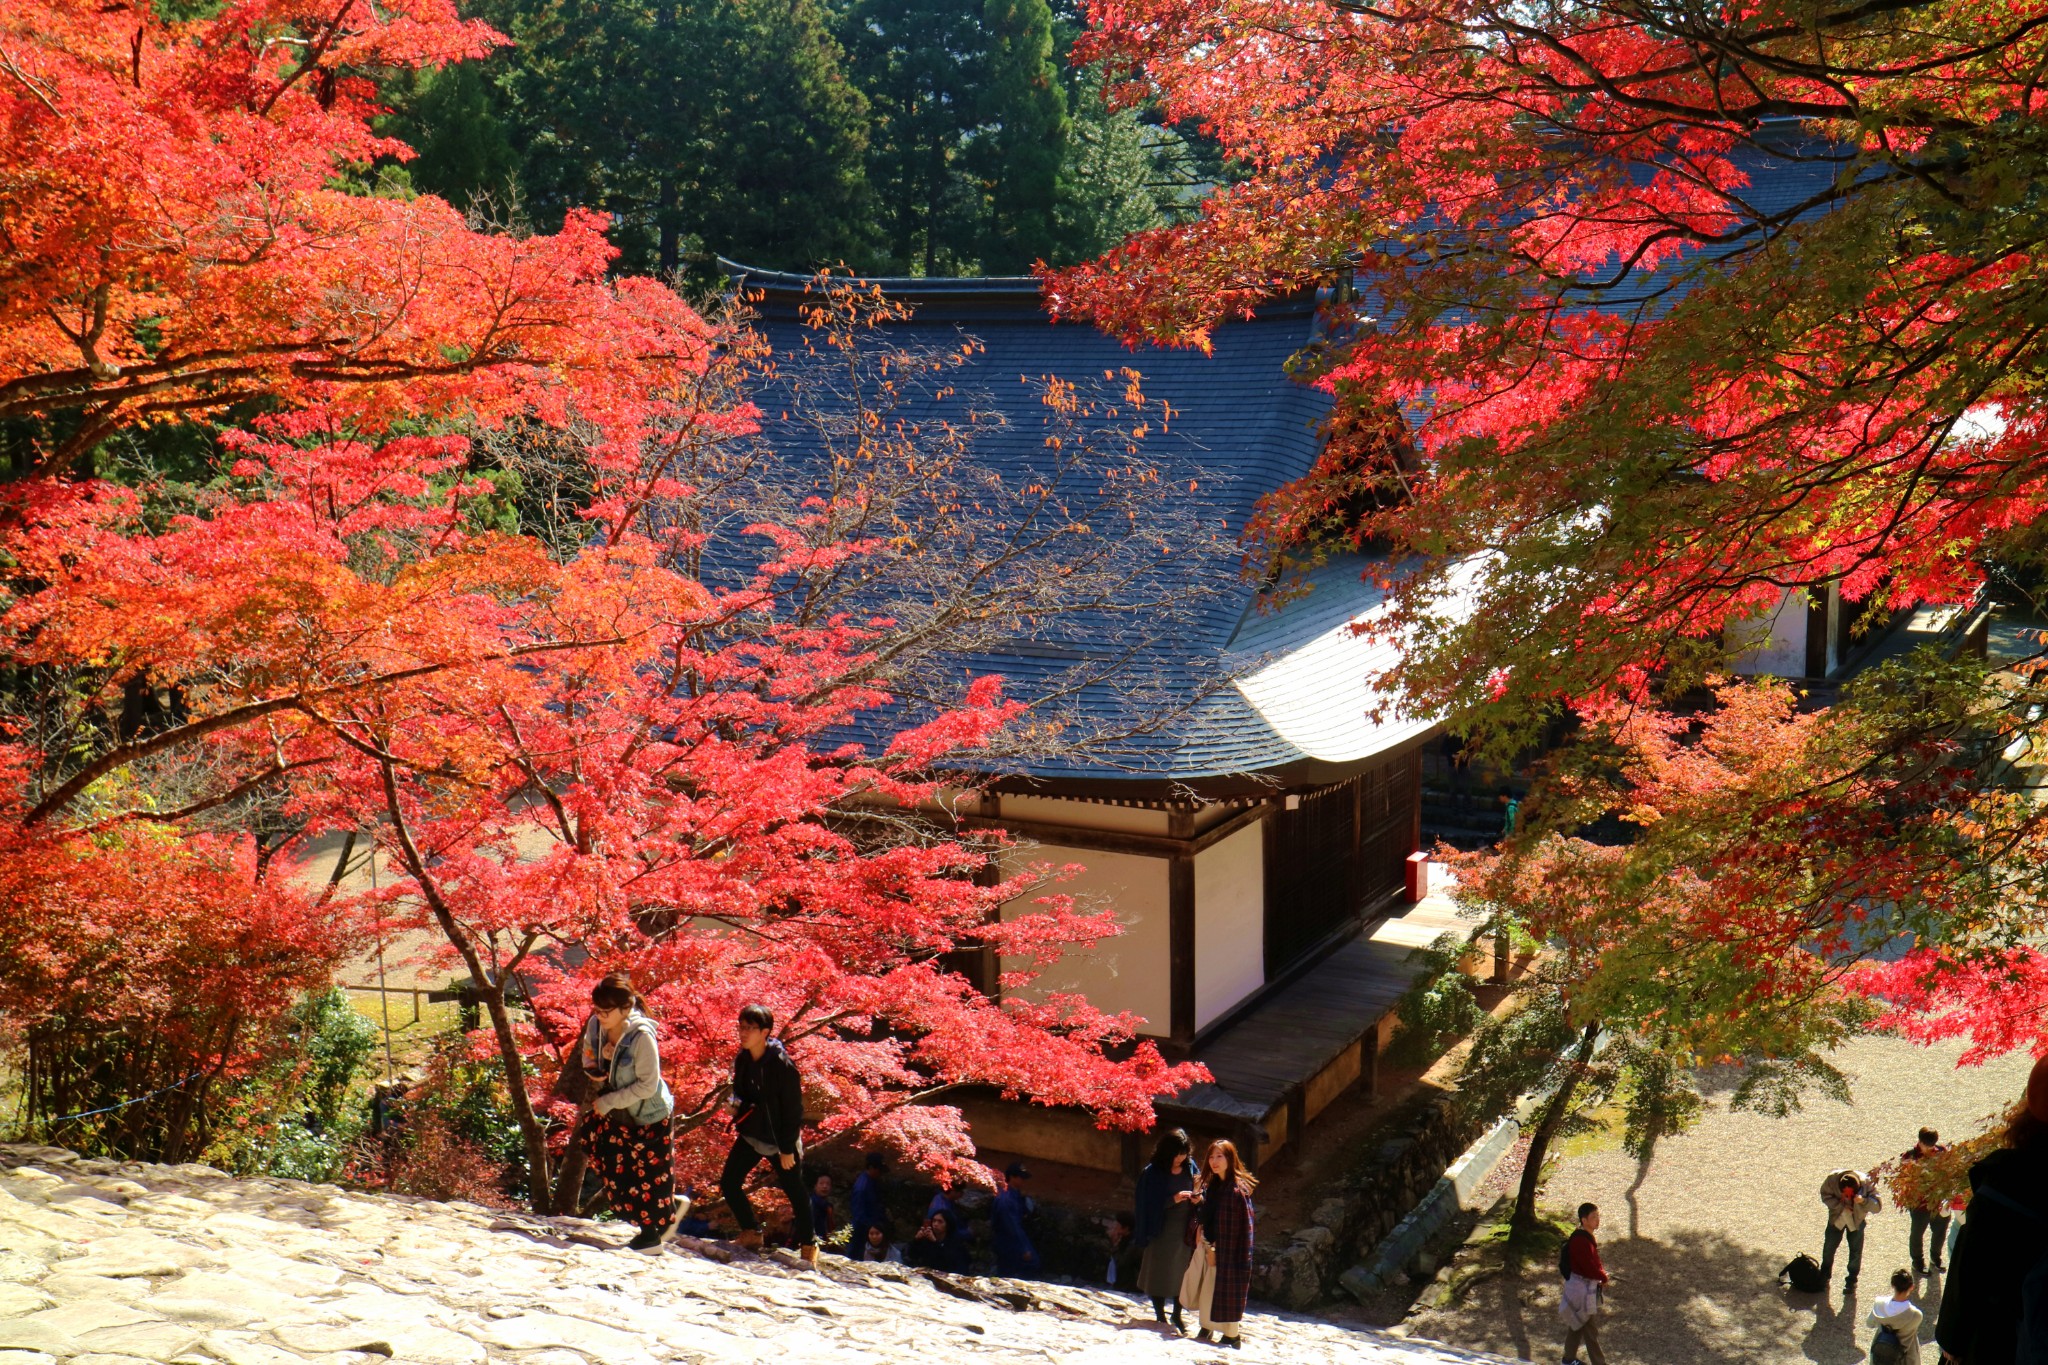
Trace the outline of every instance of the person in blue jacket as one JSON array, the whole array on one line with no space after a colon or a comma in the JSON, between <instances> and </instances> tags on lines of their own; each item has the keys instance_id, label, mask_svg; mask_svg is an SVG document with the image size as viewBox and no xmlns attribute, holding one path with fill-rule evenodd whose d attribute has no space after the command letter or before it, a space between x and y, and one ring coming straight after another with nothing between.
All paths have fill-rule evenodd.
<instances>
[{"instance_id":1,"label":"person in blue jacket","mask_svg":"<svg viewBox=\"0 0 2048 1365\"><path fill-rule=\"evenodd\" d=\"M888 1160L880 1153L870 1153L866 1156L862 1173L855 1180L850 1190L848 1219L850 1230L849 1255L856 1255L867 1244L867 1230L872 1227L884 1225L886 1221L883 1182Z\"/></svg>"},{"instance_id":2,"label":"person in blue jacket","mask_svg":"<svg viewBox=\"0 0 2048 1365\"><path fill-rule=\"evenodd\" d=\"M1031 1174L1022 1163L1012 1163L1004 1173L1004 1182L993 1202L991 1218L993 1246L998 1276L1012 1278L1033 1278L1040 1272L1040 1259L1025 1230L1025 1220L1035 1206L1019 1187Z\"/></svg>"}]
</instances>

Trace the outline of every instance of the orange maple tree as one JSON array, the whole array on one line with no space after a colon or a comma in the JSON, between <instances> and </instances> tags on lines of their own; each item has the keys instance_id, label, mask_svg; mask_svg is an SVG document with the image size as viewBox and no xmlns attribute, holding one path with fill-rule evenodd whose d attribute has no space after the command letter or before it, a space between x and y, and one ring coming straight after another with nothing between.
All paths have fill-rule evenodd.
<instances>
[{"instance_id":1,"label":"orange maple tree","mask_svg":"<svg viewBox=\"0 0 2048 1365\"><path fill-rule=\"evenodd\" d=\"M604 216L572 212L556 233L521 237L475 229L437 197L357 192L348 186L376 157L408 158L406 146L374 132L374 70L433 66L483 54L505 40L481 23L460 19L455 0L237 0L200 19L166 20L152 1L24 0L0 8L0 416L33 422L33 468L61 473L122 427L223 412L245 401L320 406L379 427L403 418L585 420L621 450L688 395L713 333L672 291L648 279L609 279Z\"/></svg>"}]
</instances>

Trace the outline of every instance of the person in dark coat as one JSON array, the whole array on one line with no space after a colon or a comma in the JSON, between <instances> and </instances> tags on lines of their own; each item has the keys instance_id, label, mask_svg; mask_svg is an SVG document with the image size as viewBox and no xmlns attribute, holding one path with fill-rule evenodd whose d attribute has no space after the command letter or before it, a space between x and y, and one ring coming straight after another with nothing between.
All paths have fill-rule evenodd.
<instances>
[{"instance_id":1,"label":"person in dark coat","mask_svg":"<svg viewBox=\"0 0 2048 1365\"><path fill-rule=\"evenodd\" d=\"M1239 1348L1241 1324L1251 1283L1254 1216L1251 1193L1258 1182L1244 1168L1233 1143L1220 1139L1211 1146L1197 1193L1198 1244L1183 1286L1182 1301L1197 1307L1200 1328L1195 1339L1206 1342L1216 1337L1224 1347Z\"/></svg>"},{"instance_id":2,"label":"person in dark coat","mask_svg":"<svg viewBox=\"0 0 2048 1365\"><path fill-rule=\"evenodd\" d=\"M863 1169L852 1185L849 1198L850 1247L856 1251L867 1244L867 1229L886 1223L883 1182L887 1164L886 1158L881 1153L869 1153L865 1159Z\"/></svg>"},{"instance_id":3,"label":"person in dark coat","mask_svg":"<svg viewBox=\"0 0 2048 1365\"><path fill-rule=\"evenodd\" d=\"M1909 1207L1909 1245L1912 1271L1916 1275L1925 1274L1930 1262L1922 1249L1932 1229L1932 1270L1938 1275L1944 1271L1944 1253L1950 1225L1949 1212L1942 1198L1929 1199L1923 1195L1920 1202ZM1897 1162L1903 1174L1911 1163L1941 1156L1949 1150L1939 1142L1939 1133L1931 1128L1921 1128L1914 1146L1903 1152Z\"/></svg>"},{"instance_id":4,"label":"person in dark coat","mask_svg":"<svg viewBox=\"0 0 2048 1365\"><path fill-rule=\"evenodd\" d=\"M906 1260L910 1266L956 1274L967 1273L969 1257L967 1243L960 1229L943 1210L931 1215L906 1248Z\"/></svg>"},{"instance_id":5,"label":"person in dark coat","mask_svg":"<svg viewBox=\"0 0 2048 1365\"><path fill-rule=\"evenodd\" d=\"M1934 1337L1946 1360L1959 1365L2001 1365L2048 1360L2048 1057L2036 1062L2028 1082L2024 1105L2007 1128L2004 1147L1975 1164L1968 1173L1972 1192L1943 1293Z\"/></svg>"},{"instance_id":6,"label":"person in dark coat","mask_svg":"<svg viewBox=\"0 0 2048 1365\"><path fill-rule=\"evenodd\" d=\"M814 1182L810 1199L813 1233L821 1244L830 1242L838 1226L836 1210L832 1200L833 1190L830 1174L820 1173Z\"/></svg>"},{"instance_id":7,"label":"person in dark coat","mask_svg":"<svg viewBox=\"0 0 2048 1365\"><path fill-rule=\"evenodd\" d=\"M1193 1249L1188 1227L1194 1211L1194 1177L1191 1142L1185 1130L1174 1128L1161 1135L1150 1162L1138 1175L1135 1201L1133 1242L1142 1252L1135 1287L1151 1300L1157 1323L1167 1325L1166 1300L1173 1299L1171 1327L1176 1334L1186 1330L1179 1294Z\"/></svg>"},{"instance_id":8,"label":"person in dark coat","mask_svg":"<svg viewBox=\"0 0 2048 1365\"><path fill-rule=\"evenodd\" d=\"M1021 1182L1030 1179L1030 1171L1021 1163L1012 1163L1004 1173L1004 1184L991 1205L991 1238L999 1277L1030 1278L1037 1276L1041 1267L1039 1256L1026 1231L1025 1220L1035 1207L1020 1188Z\"/></svg>"},{"instance_id":9,"label":"person in dark coat","mask_svg":"<svg viewBox=\"0 0 2048 1365\"><path fill-rule=\"evenodd\" d=\"M738 1028L741 1046L735 1058L731 1098L736 1134L720 1179L721 1192L739 1227L739 1244L757 1250L763 1238L745 1187L749 1174L765 1159L790 1204L797 1246L805 1262L815 1264L818 1251L810 1200L801 1180L803 1105L800 1075L779 1040L772 1039L773 1015L767 1006L754 1004L740 1011Z\"/></svg>"}]
</instances>

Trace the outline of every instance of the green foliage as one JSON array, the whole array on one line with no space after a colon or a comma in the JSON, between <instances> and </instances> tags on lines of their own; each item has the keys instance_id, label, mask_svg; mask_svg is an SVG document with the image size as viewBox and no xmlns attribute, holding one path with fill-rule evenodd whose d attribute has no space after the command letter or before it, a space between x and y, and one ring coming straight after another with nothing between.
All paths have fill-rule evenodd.
<instances>
[{"instance_id":1,"label":"green foliage","mask_svg":"<svg viewBox=\"0 0 2048 1365\"><path fill-rule=\"evenodd\" d=\"M1057 211L1061 169L1066 159L1069 129L1066 99L1053 58L1052 13L1044 0L986 0L982 21L986 45L979 103L982 130L976 146L979 175L986 187L987 205L981 252L983 269L992 274L1017 274L1057 255Z\"/></svg>"},{"instance_id":2,"label":"green foliage","mask_svg":"<svg viewBox=\"0 0 2048 1365\"><path fill-rule=\"evenodd\" d=\"M473 13L514 40L491 57L429 72L396 72L385 82L383 131L410 144L418 156L350 183L362 193L430 192L490 220L547 231L575 206L609 212L624 271L670 271L714 253L765 267L805 270L832 264L926 275L1012 273L1085 259L1183 212L1223 171L1206 142L1160 126L1137 110L1108 110L1098 74L1065 67L1078 20L1040 0L478 0Z\"/></svg>"},{"instance_id":3,"label":"green foliage","mask_svg":"<svg viewBox=\"0 0 2048 1365\"><path fill-rule=\"evenodd\" d=\"M232 1113L208 1159L242 1172L313 1181L336 1180L368 1123L366 1096L360 1083L378 1040L376 1028L353 1007L344 991L334 988L306 998L287 1019L285 1046L269 1066L245 1082L229 1105Z\"/></svg>"},{"instance_id":4,"label":"green foliage","mask_svg":"<svg viewBox=\"0 0 2048 1365\"><path fill-rule=\"evenodd\" d=\"M1509 1111L1525 1094L1543 1102L1552 1096L1571 1074L1571 1052L1578 1043L1581 1026L1572 1020L1566 994L1555 981L1538 978L1524 988L1519 1006L1498 1017L1486 1017L1474 1032L1457 1080L1462 1097L1475 1113L1489 1116ZM1596 1065L1574 1099L1572 1114L1598 1106L1611 1094L1619 1075L1612 1066ZM1568 1118L1567 1131L1581 1130L1585 1125Z\"/></svg>"},{"instance_id":5,"label":"green foliage","mask_svg":"<svg viewBox=\"0 0 2048 1365\"><path fill-rule=\"evenodd\" d=\"M926 274L973 273L979 262L982 209L980 188L969 175L965 155L985 106L978 96L983 41L981 5L967 0L841 0L836 25L854 79L868 97L873 118L867 172L877 197L885 268Z\"/></svg>"},{"instance_id":6,"label":"green foliage","mask_svg":"<svg viewBox=\"0 0 2048 1365\"><path fill-rule=\"evenodd\" d=\"M1185 155L1185 142L1175 131L1144 120L1136 109L1111 110L1105 101L1099 71L1082 71L1071 93L1066 157L1060 169L1057 210L1058 260L1072 262L1097 257L1134 233L1161 225L1177 215L1191 196L1191 186L1180 178L1179 163Z\"/></svg>"},{"instance_id":7,"label":"green foliage","mask_svg":"<svg viewBox=\"0 0 2048 1365\"><path fill-rule=\"evenodd\" d=\"M490 203L509 206L516 197L520 164L493 80L494 64L468 61L430 72L407 71L395 76L386 93L400 111L387 120L384 131L407 142L418 155L405 166L413 185L432 192L463 209Z\"/></svg>"},{"instance_id":8,"label":"green foliage","mask_svg":"<svg viewBox=\"0 0 2048 1365\"><path fill-rule=\"evenodd\" d=\"M1458 966L1470 946L1468 937L1451 931L1439 936L1430 946L1412 951L1409 960L1420 965L1423 971L1395 1006L1401 1028L1387 1050L1388 1059L1398 1065L1419 1065L1439 1055L1446 1043L1471 1031L1486 1016L1474 994L1472 981Z\"/></svg>"},{"instance_id":9,"label":"green foliage","mask_svg":"<svg viewBox=\"0 0 2048 1365\"><path fill-rule=\"evenodd\" d=\"M470 1035L454 1032L437 1039L424 1082L413 1089L406 1102L406 1122L412 1126L436 1127L474 1148L501 1169L511 1170L523 1162L523 1140L494 1056L481 1056Z\"/></svg>"},{"instance_id":10,"label":"green foliage","mask_svg":"<svg viewBox=\"0 0 2048 1365\"><path fill-rule=\"evenodd\" d=\"M385 128L421 148L412 170L415 183L460 205L479 195L503 203L499 211L551 229L570 208L592 207L612 214L622 270L674 270L688 251L703 249L748 257L751 263L800 268L869 254L872 213L866 179L867 101L845 77L842 55L818 0L482 0L475 13L515 40L490 58L387 92L395 110Z\"/></svg>"}]
</instances>

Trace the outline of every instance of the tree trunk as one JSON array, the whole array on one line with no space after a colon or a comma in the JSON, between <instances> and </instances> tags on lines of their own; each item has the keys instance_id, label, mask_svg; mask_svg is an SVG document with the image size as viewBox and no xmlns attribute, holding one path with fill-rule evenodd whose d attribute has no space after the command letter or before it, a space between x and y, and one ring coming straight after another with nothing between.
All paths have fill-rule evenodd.
<instances>
[{"instance_id":1,"label":"tree trunk","mask_svg":"<svg viewBox=\"0 0 2048 1365\"><path fill-rule=\"evenodd\" d=\"M1572 1101L1589 1068L1599 1030L1598 1023L1589 1023L1585 1028L1563 1079L1543 1109L1531 1137L1510 1226L1512 1235L1519 1237L1533 1231L1536 1221L1535 1201L1548 1146L1571 1109Z\"/></svg>"},{"instance_id":2,"label":"tree trunk","mask_svg":"<svg viewBox=\"0 0 2048 1365\"><path fill-rule=\"evenodd\" d=\"M572 1132L559 1167L554 1176L554 1194L550 1211L558 1215L575 1215L581 1213L580 1200L588 1157L583 1141L584 1125L579 1121ZM580 1114L583 1105L591 1098L592 1084L578 1064L564 1064L556 1088L560 1097L578 1105Z\"/></svg>"},{"instance_id":3,"label":"tree trunk","mask_svg":"<svg viewBox=\"0 0 2048 1365\"><path fill-rule=\"evenodd\" d=\"M391 762L380 763L387 812L406 868L443 933L462 958L481 1003L488 1012L499 1051L509 1101L522 1136L528 1168L529 1201L537 1213L548 1213L554 1204L554 1192L549 1173L545 1131L533 1109L526 1083L524 1063L505 1001L505 979L487 970L473 940L462 928L434 882L408 827Z\"/></svg>"}]
</instances>

